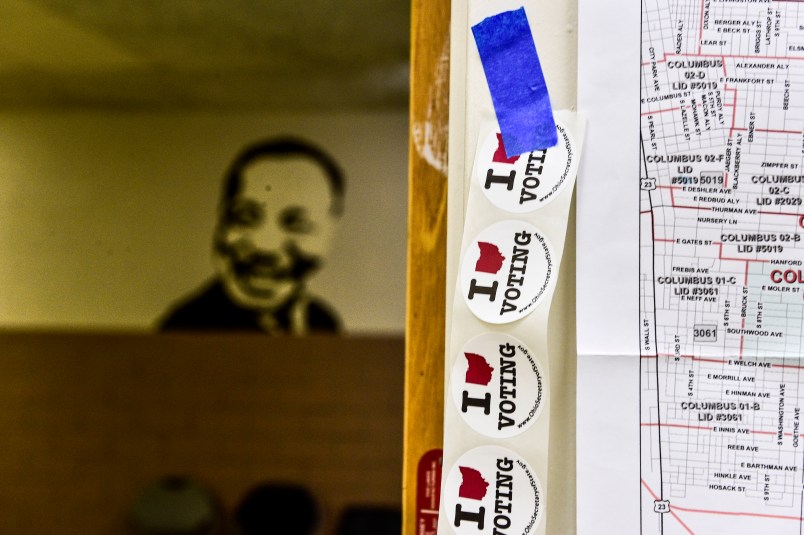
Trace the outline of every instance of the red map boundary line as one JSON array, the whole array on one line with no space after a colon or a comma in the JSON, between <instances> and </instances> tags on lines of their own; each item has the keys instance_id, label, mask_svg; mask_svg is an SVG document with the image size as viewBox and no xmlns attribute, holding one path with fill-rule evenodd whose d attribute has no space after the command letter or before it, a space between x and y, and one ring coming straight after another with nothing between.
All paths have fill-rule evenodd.
<instances>
[{"instance_id":1,"label":"red map boundary line","mask_svg":"<svg viewBox=\"0 0 804 535\"><path fill-rule=\"evenodd\" d=\"M778 515L762 513L756 513L740 511L726 511L702 509L698 509L679 506L671 504L669 513L690 533L693 534L692 530L673 512L676 510L688 513L705 514L723 516L731 516L761 518L768 518L781 520L804 521L804 517L798 516ZM659 498L645 481L641 478L641 483L655 500Z\"/></svg>"}]
</instances>

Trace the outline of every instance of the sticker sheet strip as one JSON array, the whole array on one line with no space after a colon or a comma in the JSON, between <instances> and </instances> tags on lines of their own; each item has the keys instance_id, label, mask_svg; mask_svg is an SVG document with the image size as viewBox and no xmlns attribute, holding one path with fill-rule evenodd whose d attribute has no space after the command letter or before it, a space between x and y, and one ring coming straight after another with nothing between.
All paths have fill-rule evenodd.
<instances>
[{"instance_id":1,"label":"sticker sheet strip","mask_svg":"<svg viewBox=\"0 0 804 535\"><path fill-rule=\"evenodd\" d=\"M571 113L557 112L554 117L575 140L571 148L573 164L558 174L569 178L535 194L533 176L522 194L528 163L534 176L540 154L524 156L511 163L502 140L487 80L471 27L501 12L518 10L523 0L471 0L467 3L454 1L452 6L451 41L448 237L445 379L444 473L438 519L439 535L458 533L544 533L546 529L547 464L550 400L547 337L549 307L562 253L577 162L582 144L583 122ZM552 282L547 284L528 317L506 325L482 321L470 311L460 288L459 263L470 263L479 277L496 267L494 255L480 257L482 241L490 244L494 238L476 239L487 226L512 220L533 224L541 238L532 240L550 252ZM494 196L507 189L512 168L498 167L513 164L521 185L515 180L510 191L520 194L507 208L496 208L472 170L481 168L474 164L484 142L493 146L491 158L497 160L491 174L488 193ZM503 274L521 265L522 252L518 250L515 264L513 247L525 247L511 242L511 251L500 251ZM487 406L491 416L484 427L471 427L462 415L485 413ZM476 278L474 287L479 298L493 282ZM536 217L523 207L535 201L545 204ZM516 400L512 398L511 367L517 367ZM475 258L464 260L468 240L473 240ZM533 18L537 2L525 0L525 9ZM495 430L511 436L489 437L488 433ZM528 407L525 416L517 412L520 407ZM483 244L484 254L495 250ZM509 292L512 301L524 299ZM520 397L519 388L529 391ZM541 170L546 175L555 171Z\"/></svg>"},{"instance_id":2,"label":"sticker sheet strip","mask_svg":"<svg viewBox=\"0 0 804 535\"><path fill-rule=\"evenodd\" d=\"M547 342L549 310L561 260L571 200L583 138L583 120L573 112L556 112L556 135L559 142L555 147L508 158L497 123L489 115L481 126L470 183L458 273L456 278L446 356L444 467L439 524L439 534L492 533L496 529L512 534L546 533L545 502L548 463L550 394Z\"/></svg>"}]
</instances>

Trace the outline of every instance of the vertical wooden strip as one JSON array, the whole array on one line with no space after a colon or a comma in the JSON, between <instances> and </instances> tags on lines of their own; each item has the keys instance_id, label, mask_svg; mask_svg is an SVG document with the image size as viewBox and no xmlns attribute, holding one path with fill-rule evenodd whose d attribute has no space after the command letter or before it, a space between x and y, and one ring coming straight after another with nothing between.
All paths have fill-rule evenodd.
<instances>
[{"instance_id":1,"label":"vertical wooden strip","mask_svg":"<svg viewBox=\"0 0 804 535\"><path fill-rule=\"evenodd\" d=\"M416 535L417 471L419 460L430 450L442 447L443 428L446 248L448 119L449 95L449 40L450 0L412 0L412 19L410 140L407 278L406 357L403 488L403 535Z\"/></svg>"}]
</instances>

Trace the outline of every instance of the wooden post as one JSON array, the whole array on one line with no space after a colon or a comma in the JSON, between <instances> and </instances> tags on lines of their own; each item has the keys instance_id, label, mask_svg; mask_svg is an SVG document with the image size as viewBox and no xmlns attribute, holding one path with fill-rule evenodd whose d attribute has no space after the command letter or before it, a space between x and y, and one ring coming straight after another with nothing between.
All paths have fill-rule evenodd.
<instances>
[{"instance_id":1,"label":"wooden post","mask_svg":"<svg viewBox=\"0 0 804 535\"><path fill-rule=\"evenodd\" d=\"M442 448L444 381L446 245L447 205L447 172L449 85L449 42L450 0L412 0L411 93L410 110L408 246L404 447L403 490L403 535L417 535L417 471L420 460L428 451Z\"/></svg>"}]
</instances>

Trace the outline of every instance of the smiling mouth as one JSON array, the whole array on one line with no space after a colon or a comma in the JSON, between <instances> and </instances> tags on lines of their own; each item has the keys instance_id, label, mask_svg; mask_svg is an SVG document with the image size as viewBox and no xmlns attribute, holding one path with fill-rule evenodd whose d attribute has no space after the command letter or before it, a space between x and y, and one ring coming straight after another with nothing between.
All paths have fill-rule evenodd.
<instances>
[{"instance_id":1,"label":"smiling mouth","mask_svg":"<svg viewBox=\"0 0 804 535\"><path fill-rule=\"evenodd\" d=\"M243 255L233 248L224 243L219 243L217 247L219 254L226 260L234 277L242 282L242 284L256 291L274 294L277 290L277 285L302 282L305 278L320 267L320 260L315 257L303 255L294 245L287 248L286 254L281 255L263 251L256 251Z\"/></svg>"},{"instance_id":2,"label":"smiling mouth","mask_svg":"<svg viewBox=\"0 0 804 535\"><path fill-rule=\"evenodd\" d=\"M284 294L295 285L296 281L291 277L283 276L275 269L268 270L262 269L240 269L233 271L233 282L247 295L257 298L273 300Z\"/></svg>"},{"instance_id":3,"label":"smiling mouth","mask_svg":"<svg viewBox=\"0 0 804 535\"><path fill-rule=\"evenodd\" d=\"M264 284L270 281L282 281L293 278L292 268L281 268L276 266L275 263L253 262L233 262L233 270L238 277L246 278L250 280L260 281Z\"/></svg>"},{"instance_id":4,"label":"smiling mouth","mask_svg":"<svg viewBox=\"0 0 804 535\"><path fill-rule=\"evenodd\" d=\"M295 283L296 279L293 275L292 266L279 268L272 263L256 262L233 262L232 267L236 279L246 292L254 296L272 299L281 293L281 288Z\"/></svg>"}]
</instances>

